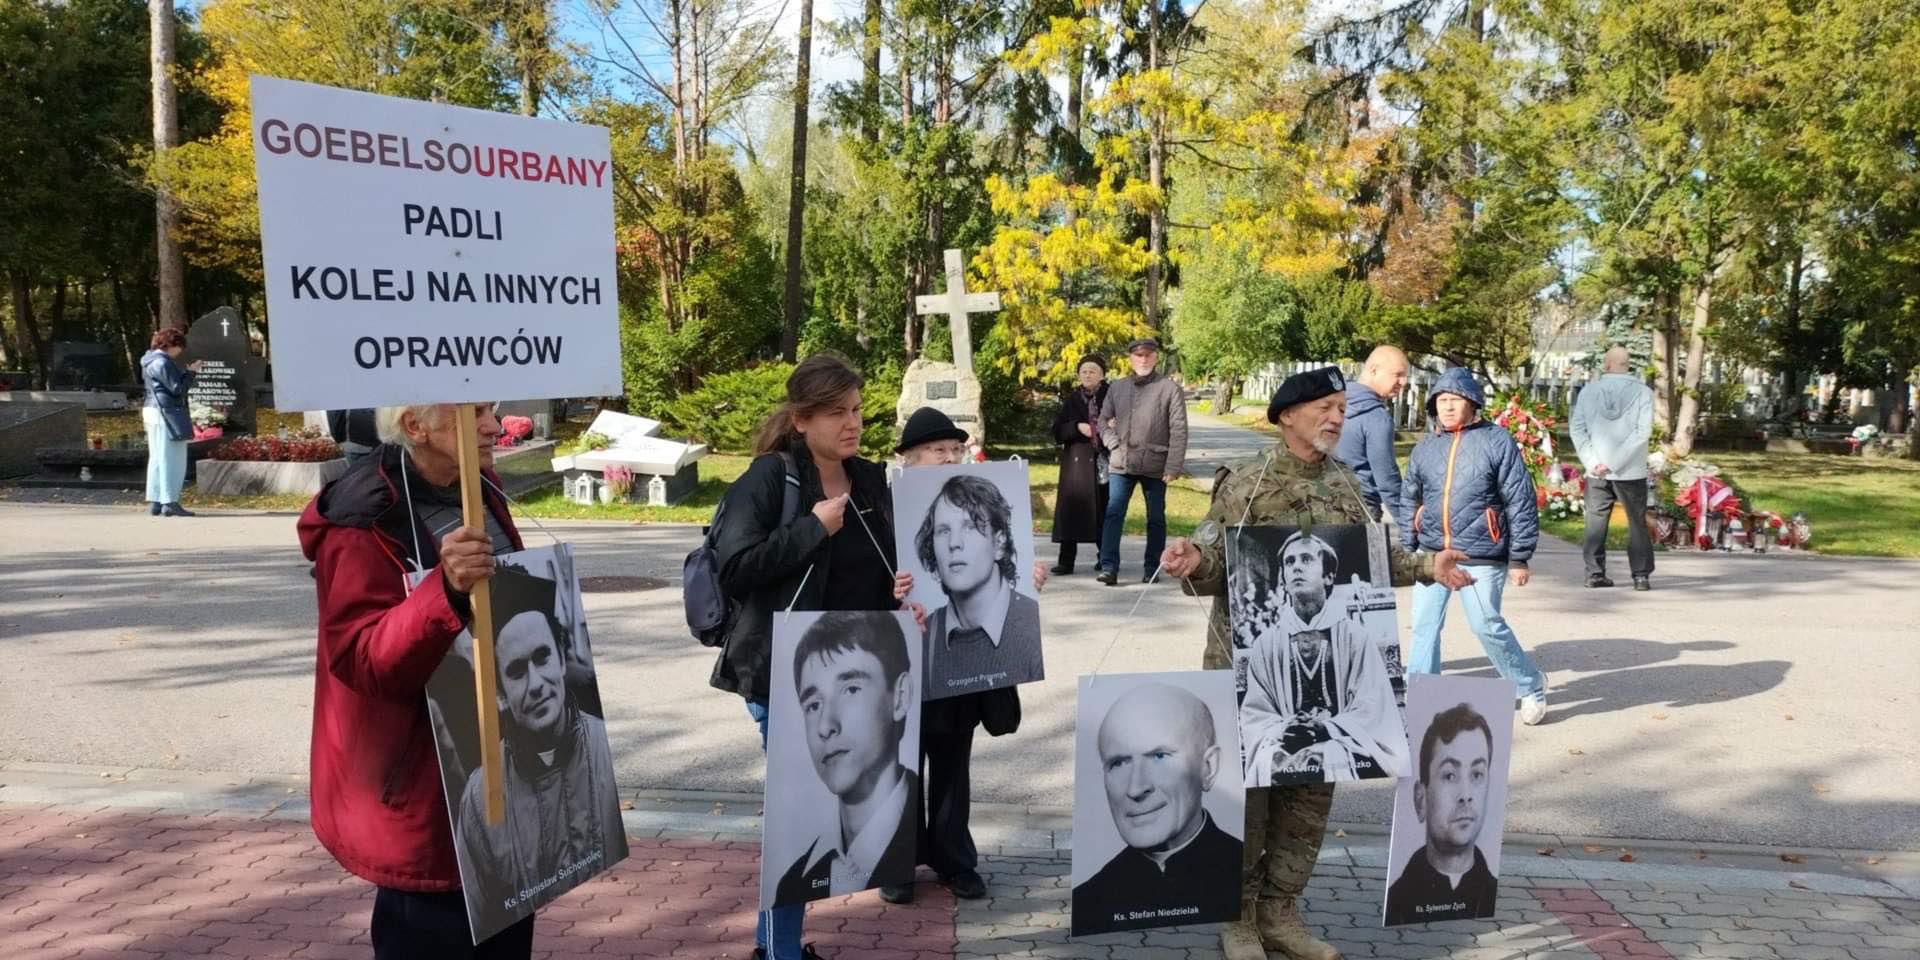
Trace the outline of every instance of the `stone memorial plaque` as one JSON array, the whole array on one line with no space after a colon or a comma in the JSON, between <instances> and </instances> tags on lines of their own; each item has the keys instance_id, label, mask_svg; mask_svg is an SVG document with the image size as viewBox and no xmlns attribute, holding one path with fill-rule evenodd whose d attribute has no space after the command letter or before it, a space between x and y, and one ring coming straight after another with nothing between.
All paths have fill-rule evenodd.
<instances>
[{"instance_id":1,"label":"stone memorial plaque","mask_svg":"<svg viewBox=\"0 0 1920 960\"><path fill-rule=\"evenodd\" d=\"M958 397L958 381L937 381L928 383L926 387L926 398L930 400L951 399Z\"/></svg>"},{"instance_id":2,"label":"stone memorial plaque","mask_svg":"<svg viewBox=\"0 0 1920 960\"><path fill-rule=\"evenodd\" d=\"M228 436L255 432L255 390L248 372L251 356L244 323L236 310L223 306L196 320L188 331L186 352L181 358L183 364L199 361L202 365L188 396L189 412L198 426L222 426Z\"/></svg>"}]
</instances>

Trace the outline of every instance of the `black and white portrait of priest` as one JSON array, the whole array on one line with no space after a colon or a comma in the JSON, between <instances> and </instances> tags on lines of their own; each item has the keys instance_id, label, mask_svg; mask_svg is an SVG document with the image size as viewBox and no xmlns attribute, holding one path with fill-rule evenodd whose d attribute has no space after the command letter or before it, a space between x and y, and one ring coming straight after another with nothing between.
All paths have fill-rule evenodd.
<instances>
[{"instance_id":1,"label":"black and white portrait of priest","mask_svg":"<svg viewBox=\"0 0 1920 960\"><path fill-rule=\"evenodd\" d=\"M1231 671L1219 670L1154 674L1100 675L1081 677L1076 742L1071 930L1075 936L1235 920L1240 910L1245 798L1239 770L1235 696Z\"/></svg>"},{"instance_id":2,"label":"black and white portrait of priest","mask_svg":"<svg viewBox=\"0 0 1920 960\"><path fill-rule=\"evenodd\" d=\"M894 611L837 611L781 614L774 617L772 697L763 847L762 907L784 906L911 881L915 869L919 803L919 677L911 637L918 633L910 613Z\"/></svg>"},{"instance_id":3,"label":"black and white portrait of priest","mask_svg":"<svg viewBox=\"0 0 1920 960\"><path fill-rule=\"evenodd\" d=\"M585 633L569 548L562 545L502 557L490 584L495 631L494 660L505 816L498 825L486 822L484 772L477 760L469 764L460 757L459 744L478 739L470 634L463 633L428 684L428 696L471 924L478 942L624 859L629 854L604 720L582 709L583 698L600 704L591 658L576 659L572 640ZM557 574L559 580L530 574L530 568Z\"/></svg>"},{"instance_id":4,"label":"black and white portrait of priest","mask_svg":"<svg viewBox=\"0 0 1920 960\"><path fill-rule=\"evenodd\" d=\"M1236 652L1243 693L1240 720L1247 783L1254 786L1398 777L1409 769L1406 732L1382 647L1397 644L1391 591L1379 591L1369 579L1368 531L1363 525L1332 525L1301 529L1282 527L1241 527L1230 533L1230 609L1234 620L1255 626L1250 646Z\"/></svg>"},{"instance_id":5,"label":"black and white portrait of priest","mask_svg":"<svg viewBox=\"0 0 1920 960\"><path fill-rule=\"evenodd\" d=\"M1027 590L1034 548L1026 465L1015 461L940 467L922 467L904 472L894 483L897 517L919 518L919 524L902 523L899 534L912 540L900 545L899 555L915 564L913 598L927 606L927 659L925 697L934 700L1043 679L1039 602Z\"/></svg>"}]
</instances>

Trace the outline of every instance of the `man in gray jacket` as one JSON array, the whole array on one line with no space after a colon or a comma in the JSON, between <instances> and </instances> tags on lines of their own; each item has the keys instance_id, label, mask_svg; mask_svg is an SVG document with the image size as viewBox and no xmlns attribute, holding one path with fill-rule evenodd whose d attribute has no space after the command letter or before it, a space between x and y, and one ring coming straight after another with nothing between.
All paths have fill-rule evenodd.
<instances>
[{"instance_id":1,"label":"man in gray jacket","mask_svg":"<svg viewBox=\"0 0 1920 960\"><path fill-rule=\"evenodd\" d=\"M1122 378L1110 386L1100 438L1111 452L1108 486L1108 505L1102 533L1098 579L1111 587L1118 584L1119 542L1134 486L1143 488L1147 512L1147 539L1141 582L1152 580L1166 540L1165 499L1167 484L1183 473L1188 437L1182 388L1156 370L1160 352L1156 338L1139 338L1129 344L1128 353L1133 376Z\"/></svg>"},{"instance_id":2,"label":"man in gray jacket","mask_svg":"<svg viewBox=\"0 0 1920 960\"><path fill-rule=\"evenodd\" d=\"M1628 348L1616 344L1605 353L1601 376L1581 390L1570 417L1570 433L1586 472L1584 553L1587 588L1613 587L1605 572L1605 548L1610 518L1616 500L1624 507L1629 532L1629 567L1635 590L1649 590L1655 555L1645 521L1648 496L1648 447L1652 426L1653 392L1631 372Z\"/></svg>"}]
</instances>

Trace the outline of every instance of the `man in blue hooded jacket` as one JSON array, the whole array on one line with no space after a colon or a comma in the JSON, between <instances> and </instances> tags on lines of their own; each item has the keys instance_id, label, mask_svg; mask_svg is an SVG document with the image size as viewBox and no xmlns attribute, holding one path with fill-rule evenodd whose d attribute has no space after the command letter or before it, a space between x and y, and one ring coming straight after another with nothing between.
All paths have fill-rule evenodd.
<instances>
[{"instance_id":1,"label":"man in blue hooded jacket","mask_svg":"<svg viewBox=\"0 0 1920 960\"><path fill-rule=\"evenodd\" d=\"M1333 457L1353 469L1358 478L1362 498L1378 518L1399 511L1403 485L1394 450L1395 426L1389 402L1406 384L1410 365L1404 352L1396 346L1382 344L1369 354L1359 378L1346 382L1346 421ZM1395 522L1404 524L1405 516L1395 516Z\"/></svg>"},{"instance_id":2,"label":"man in blue hooded jacket","mask_svg":"<svg viewBox=\"0 0 1920 960\"><path fill-rule=\"evenodd\" d=\"M1461 567L1474 581L1459 591L1470 625L1499 674L1514 682L1521 700L1520 719L1530 726L1540 723L1546 715L1546 678L1523 648L1501 612L1501 597L1508 581L1522 588L1530 581L1528 563L1539 539L1535 487L1513 436L1479 416L1485 398L1469 371L1456 367L1443 373L1426 403L1436 431L1419 441L1409 458L1402 508L1410 519L1401 536L1409 549L1458 550L1468 555ZM1406 666L1409 673L1439 674L1441 666L1440 637L1447 610L1449 590L1419 583L1413 587L1412 640Z\"/></svg>"}]
</instances>

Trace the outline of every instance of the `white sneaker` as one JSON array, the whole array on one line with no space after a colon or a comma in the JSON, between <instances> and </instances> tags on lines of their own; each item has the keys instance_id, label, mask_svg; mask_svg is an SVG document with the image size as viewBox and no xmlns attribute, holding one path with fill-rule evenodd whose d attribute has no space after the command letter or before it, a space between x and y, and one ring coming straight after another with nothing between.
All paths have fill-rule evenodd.
<instances>
[{"instance_id":1,"label":"white sneaker","mask_svg":"<svg viewBox=\"0 0 1920 960\"><path fill-rule=\"evenodd\" d=\"M1527 726L1539 725L1545 719L1547 712L1547 699L1545 693L1541 692L1522 699L1519 710L1521 722Z\"/></svg>"}]
</instances>

